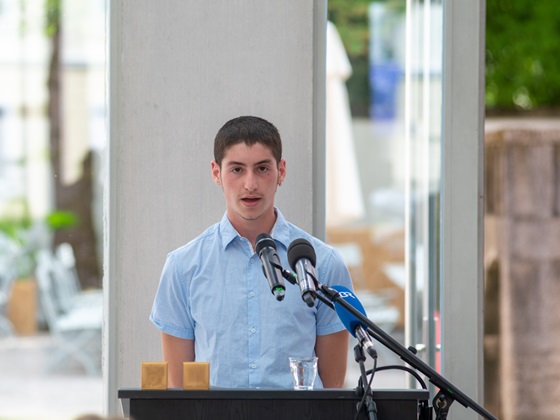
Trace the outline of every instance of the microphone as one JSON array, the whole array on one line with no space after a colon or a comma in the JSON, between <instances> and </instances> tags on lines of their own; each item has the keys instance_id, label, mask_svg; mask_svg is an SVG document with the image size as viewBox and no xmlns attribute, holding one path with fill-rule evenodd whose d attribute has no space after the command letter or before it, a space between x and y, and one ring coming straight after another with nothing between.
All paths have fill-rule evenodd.
<instances>
[{"instance_id":1,"label":"microphone","mask_svg":"<svg viewBox=\"0 0 560 420\"><path fill-rule=\"evenodd\" d=\"M283 301L285 294L285 288L283 280L280 260L276 250L276 245L271 236L265 233L257 235L256 242L256 250L261 260L263 272L268 281L272 293L278 301Z\"/></svg>"},{"instance_id":2,"label":"microphone","mask_svg":"<svg viewBox=\"0 0 560 420\"><path fill-rule=\"evenodd\" d=\"M315 270L316 256L315 252L310 242L302 238L293 241L288 248L288 259L290 266L296 273L303 301L307 304L308 307L313 307L316 296L316 291L315 282L317 279Z\"/></svg>"},{"instance_id":3,"label":"microphone","mask_svg":"<svg viewBox=\"0 0 560 420\"><path fill-rule=\"evenodd\" d=\"M377 358L377 353L369 335L367 332L367 326L354 315L346 309L339 303L335 301L334 306L337 314L347 329L353 336L357 338L360 344L368 353L373 358ZM352 291L345 287L340 285L336 285L331 288L336 290L342 299L365 316L367 316L364 307Z\"/></svg>"}]
</instances>

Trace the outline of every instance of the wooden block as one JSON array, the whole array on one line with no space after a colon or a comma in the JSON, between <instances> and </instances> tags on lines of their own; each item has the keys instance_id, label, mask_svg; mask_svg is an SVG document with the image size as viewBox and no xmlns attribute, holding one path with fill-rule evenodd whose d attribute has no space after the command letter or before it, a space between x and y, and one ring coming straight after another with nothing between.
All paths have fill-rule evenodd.
<instances>
[{"instance_id":1,"label":"wooden block","mask_svg":"<svg viewBox=\"0 0 560 420\"><path fill-rule=\"evenodd\" d=\"M168 389L168 362L142 362L142 389L163 390Z\"/></svg>"},{"instance_id":2,"label":"wooden block","mask_svg":"<svg viewBox=\"0 0 560 420\"><path fill-rule=\"evenodd\" d=\"M183 388L187 390L206 390L210 389L210 366L208 362L183 362Z\"/></svg>"}]
</instances>

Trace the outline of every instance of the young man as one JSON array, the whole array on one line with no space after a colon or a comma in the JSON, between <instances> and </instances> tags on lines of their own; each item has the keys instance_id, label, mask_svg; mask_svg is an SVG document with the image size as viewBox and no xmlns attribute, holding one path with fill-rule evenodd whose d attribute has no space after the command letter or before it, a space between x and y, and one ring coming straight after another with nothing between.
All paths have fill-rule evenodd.
<instances>
[{"instance_id":1,"label":"young man","mask_svg":"<svg viewBox=\"0 0 560 420\"><path fill-rule=\"evenodd\" d=\"M260 233L267 233L273 237L283 267L288 269L287 250L294 239L304 238L311 242L317 254L316 270L319 281L329 285L338 284L352 288L348 270L335 250L287 221L274 205L275 193L286 177L286 163L282 156L281 138L276 127L262 118L247 116L228 121L218 132L214 144L214 160L211 164L212 179L221 187L226 201L226 211L221 221L209 228L192 241L168 255L155 299L150 319L162 333L163 358L169 363L169 387L182 388L182 362L187 361L206 361L210 363L211 385L230 388L292 388L292 381L288 359L292 356L318 356L318 376L315 387L338 388L343 386L347 362L348 334L334 310L317 300L311 309L302 299L299 288L287 283L285 297L281 302L274 299L264 275L259 257L255 252L255 240Z\"/></svg>"}]
</instances>

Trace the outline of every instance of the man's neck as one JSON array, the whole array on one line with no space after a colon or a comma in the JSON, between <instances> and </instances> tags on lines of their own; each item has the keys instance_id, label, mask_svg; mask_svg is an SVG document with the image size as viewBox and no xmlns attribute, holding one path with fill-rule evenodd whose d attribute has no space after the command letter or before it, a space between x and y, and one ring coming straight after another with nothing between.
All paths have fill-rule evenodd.
<instances>
[{"instance_id":1,"label":"man's neck","mask_svg":"<svg viewBox=\"0 0 560 420\"><path fill-rule=\"evenodd\" d=\"M277 214L275 209L272 218L266 218L266 220L242 220L235 224L230 218L230 222L239 234L243 237L249 240L255 250L256 239L258 235L263 233L270 234L275 224L277 219Z\"/></svg>"}]
</instances>

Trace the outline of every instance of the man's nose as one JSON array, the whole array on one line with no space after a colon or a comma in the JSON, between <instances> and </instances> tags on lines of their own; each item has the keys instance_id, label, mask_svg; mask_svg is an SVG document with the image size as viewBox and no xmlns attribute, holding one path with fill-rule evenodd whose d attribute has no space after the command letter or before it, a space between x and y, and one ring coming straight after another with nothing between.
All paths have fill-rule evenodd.
<instances>
[{"instance_id":1,"label":"man's nose","mask_svg":"<svg viewBox=\"0 0 560 420\"><path fill-rule=\"evenodd\" d=\"M249 191L253 191L257 189L257 179L255 175L251 172L248 172L245 178L245 189Z\"/></svg>"}]
</instances>

